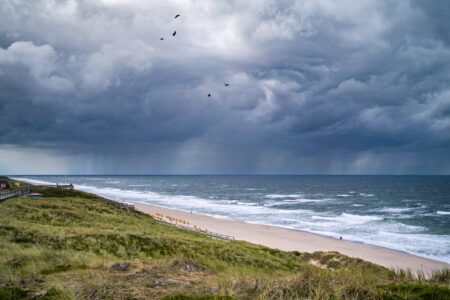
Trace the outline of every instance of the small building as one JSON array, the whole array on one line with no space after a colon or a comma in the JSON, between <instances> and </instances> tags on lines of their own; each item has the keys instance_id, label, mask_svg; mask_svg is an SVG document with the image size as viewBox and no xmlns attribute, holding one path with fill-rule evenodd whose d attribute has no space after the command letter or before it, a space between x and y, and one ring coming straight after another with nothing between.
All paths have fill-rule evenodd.
<instances>
[{"instance_id":1,"label":"small building","mask_svg":"<svg viewBox=\"0 0 450 300\"><path fill-rule=\"evenodd\" d=\"M15 184L17 187L20 187L20 182L16 181Z\"/></svg>"},{"instance_id":2,"label":"small building","mask_svg":"<svg viewBox=\"0 0 450 300\"><path fill-rule=\"evenodd\" d=\"M9 182L5 180L1 180L0 183L0 190L4 190L12 188L11 187Z\"/></svg>"}]
</instances>

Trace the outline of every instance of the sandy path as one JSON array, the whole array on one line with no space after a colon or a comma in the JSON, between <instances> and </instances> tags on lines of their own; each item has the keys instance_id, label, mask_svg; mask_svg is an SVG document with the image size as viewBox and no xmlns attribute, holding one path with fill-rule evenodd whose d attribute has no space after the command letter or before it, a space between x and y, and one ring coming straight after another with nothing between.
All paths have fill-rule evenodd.
<instances>
[{"instance_id":1,"label":"sandy path","mask_svg":"<svg viewBox=\"0 0 450 300\"><path fill-rule=\"evenodd\" d=\"M237 240L242 240L261 245L286 251L292 251L296 250L302 252L327 251L337 251L351 257L355 257L384 266L388 268L410 270L415 272L421 271L428 276L434 270L445 268L450 268L449 264L413 255L407 253L350 241L340 240L306 232L292 230L271 226L246 223L246 222L221 219L211 217L197 214L193 214L181 211L142 203L133 202L137 210L147 213L154 214L158 213L167 216L180 219L189 222L191 226L195 225L201 228L213 232L232 236Z\"/></svg>"}]
</instances>

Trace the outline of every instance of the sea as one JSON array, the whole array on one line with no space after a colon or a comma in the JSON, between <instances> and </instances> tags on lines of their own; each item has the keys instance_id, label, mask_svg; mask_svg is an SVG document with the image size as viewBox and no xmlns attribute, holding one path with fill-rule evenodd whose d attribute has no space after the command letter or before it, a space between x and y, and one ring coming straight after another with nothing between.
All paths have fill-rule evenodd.
<instances>
[{"instance_id":1,"label":"sea","mask_svg":"<svg viewBox=\"0 0 450 300\"><path fill-rule=\"evenodd\" d=\"M37 183L73 183L76 189L100 195L117 201L136 201L221 218L282 227L294 230L301 230L336 238L370 244L406 252L445 262L450 263L450 176L205 176L158 176L12 176L18 179L24 179Z\"/></svg>"}]
</instances>

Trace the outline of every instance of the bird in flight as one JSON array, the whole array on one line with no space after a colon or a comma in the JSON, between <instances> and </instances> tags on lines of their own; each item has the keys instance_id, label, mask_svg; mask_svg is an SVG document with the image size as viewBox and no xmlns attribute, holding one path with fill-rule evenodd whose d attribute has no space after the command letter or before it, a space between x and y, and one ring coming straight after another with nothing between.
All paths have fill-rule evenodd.
<instances>
[{"instance_id":1,"label":"bird in flight","mask_svg":"<svg viewBox=\"0 0 450 300\"><path fill-rule=\"evenodd\" d=\"M230 83L224 82L225 87L231 86L230 85ZM176 19L180 17L181 16L180 14L176 14L174 18ZM174 31L172 35L174 37L176 36L177 32L178 31ZM209 93L208 92L207 97L211 97L211 93ZM165 39L162 36L160 39L161 41ZM259 13L261 13L260 11Z\"/></svg>"}]
</instances>

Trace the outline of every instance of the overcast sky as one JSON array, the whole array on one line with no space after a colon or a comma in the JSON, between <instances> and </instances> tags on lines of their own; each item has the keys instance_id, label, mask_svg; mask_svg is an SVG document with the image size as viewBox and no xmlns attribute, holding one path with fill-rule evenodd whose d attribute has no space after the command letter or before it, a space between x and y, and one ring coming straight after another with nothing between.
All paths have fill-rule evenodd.
<instances>
[{"instance_id":1,"label":"overcast sky","mask_svg":"<svg viewBox=\"0 0 450 300\"><path fill-rule=\"evenodd\" d=\"M392 0L381 1L327 0L62 0L1 0L0 5L0 173L11 174L339 174L450 174L450 1Z\"/></svg>"}]
</instances>

